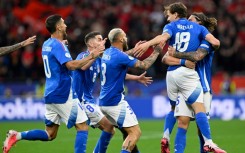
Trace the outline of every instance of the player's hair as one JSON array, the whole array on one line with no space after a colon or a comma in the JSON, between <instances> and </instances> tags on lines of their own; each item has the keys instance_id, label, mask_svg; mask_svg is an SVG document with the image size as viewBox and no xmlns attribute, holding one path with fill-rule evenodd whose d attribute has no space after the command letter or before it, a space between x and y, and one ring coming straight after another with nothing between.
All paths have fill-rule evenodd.
<instances>
[{"instance_id":1,"label":"player's hair","mask_svg":"<svg viewBox=\"0 0 245 153\"><path fill-rule=\"evenodd\" d=\"M116 42L118 39L119 34L120 34L124 31L120 28L115 28L111 30L108 35L108 40L109 38L110 43Z\"/></svg>"},{"instance_id":2,"label":"player's hair","mask_svg":"<svg viewBox=\"0 0 245 153\"><path fill-rule=\"evenodd\" d=\"M177 13L179 18L187 18L187 7L181 2L175 2L177 3L173 3L169 5L164 7L164 13L166 16L167 12L168 11L172 14Z\"/></svg>"},{"instance_id":3,"label":"player's hair","mask_svg":"<svg viewBox=\"0 0 245 153\"><path fill-rule=\"evenodd\" d=\"M101 33L97 31L94 31L89 33L85 36L84 41L87 46L88 41L93 38L95 38L95 36L100 35L101 35Z\"/></svg>"},{"instance_id":4,"label":"player's hair","mask_svg":"<svg viewBox=\"0 0 245 153\"><path fill-rule=\"evenodd\" d=\"M208 30L208 31L212 33L215 29L215 28L217 25L217 20L215 18L211 17L210 18L205 15L204 13L200 12L195 12L191 14L196 18L196 20L200 22L201 25L205 26Z\"/></svg>"},{"instance_id":5,"label":"player's hair","mask_svg":"<svg viewBox=\"0 0 245 153\"><path fill-rule=\"evenodd\" d=\"M47 18L45 22L46 24L46 29L50 32L48 33L52 34L56 31L56 27L57 23L61 20L62 17L60 15L56 14L54 15L52 15Z\"/></svg>"}]
</instances>

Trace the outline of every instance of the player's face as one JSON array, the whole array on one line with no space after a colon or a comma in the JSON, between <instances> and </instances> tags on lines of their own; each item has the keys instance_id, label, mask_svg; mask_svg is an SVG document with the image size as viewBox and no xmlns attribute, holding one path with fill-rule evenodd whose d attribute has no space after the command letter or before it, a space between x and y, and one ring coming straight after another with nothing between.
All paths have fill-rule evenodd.
<instances>
[{"instance_id":1,"label":"player's face","mask_svg":"<svg viewBox=\"0 0 245 153\"><path fill-rule=\"evenodd\" d=\"M90 47L94 47L95 48L101 45L102 44L105 48L105 44L104 44L102 35L96 35L95 38L91 39L91 42L90 40L88 44Z\"/></svg>"},{"instance_id":2,"label":"player's face","mask_svg":"<svg viewBox=\"0 0 245 153\"><path fill-rule=\"evenodd\" d=\"M173 13L170 13L169 9L167 12L167 20L168 22L172 22L178 19L177 17L177 13L171 14Z\"/></svg>"},{"instance_id":3,"label":"player's face","mask_svg":"<svg viewBox=\"0 0 245 153\"><path fill-rule=\"evenodd\" d=\"M63 19L61 17L61 21L58 23L57 27L58 29L62 34L64 41L67 37L66 29L67 27Z\"/></svg>"},{"instance_id":4,"label":"player's face","mask_svg":"<svg viewBox=\"0 0 245 153\"><path fill-rule=\"evenodd\" d=\"M191 15L188 19L189 21L194 22L198 24L200 24L200 21L197 20L195 16Z\"/></svg>"}]
</instances>

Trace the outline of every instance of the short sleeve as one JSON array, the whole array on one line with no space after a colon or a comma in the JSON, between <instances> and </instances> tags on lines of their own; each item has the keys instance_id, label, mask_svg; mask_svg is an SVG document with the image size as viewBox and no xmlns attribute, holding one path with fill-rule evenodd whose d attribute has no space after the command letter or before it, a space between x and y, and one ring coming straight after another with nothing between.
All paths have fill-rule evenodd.
<instances>
[{"instance_id":1,"label":"short sleeve","mask_svg":"<svg viewBox=\"0 0 245 153\"><path fill-rule=\"evenodd\" d=\"M68 49L64 44L60 42L56 42L56 44L54 50L52 51L53 55L54 55L61 65L67 62L72 60L70 53Z\"/></svg>"},{"instance_id":2,"label":"short sleeve","mask_svg":"<svg viewBox=\"0 0 245 153\"><path fill-rule=\"evenodd\" d=\"M207 28L201 25L200 24L201 32L202 39L205 39L207 35L207 34L211 33L207 30Z\"/></svg>"},{"instance_id":3,"label":"short sleeve","mask_svg":"<svg viewBox=\"0 0 245 153\"><path fill-rule=\"evenodd\" d=\"M167 33L171 36L170 37L172 36L173 32L172 33L173 29L170 23L164 26L162 34L166 32Z\"/></svg>"},{"instance_id":4,"label":"short sleeve","mask_svg":"<svg viewBox=\"0 0 245 153\"><path fill-rule=\"evenodd\" d=\"M213 49L211 45L208 41L204 40L203 39L199 47L200 48L207 50L208 52L209 53L213 51Z\"/></svg>"},{"instance_id":5,"label":"short sleeve","mask_svg":"<svg viewBox=\"0 0 245 153\"><path fill-rule=\"evenodd\" d=\"M131 56L127 55L127 54L122 52L118 52L117 59L116 59L119 65L124 65L128 67L134 67L134 66L137 61L137 59Z\"/></svg>"}]
</instances>

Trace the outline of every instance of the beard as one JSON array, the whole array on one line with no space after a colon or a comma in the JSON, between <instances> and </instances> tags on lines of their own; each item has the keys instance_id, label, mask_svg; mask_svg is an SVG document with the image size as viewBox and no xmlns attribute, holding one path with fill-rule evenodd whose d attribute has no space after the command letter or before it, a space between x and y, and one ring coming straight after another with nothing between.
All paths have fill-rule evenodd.
<instances>
[{"instance_id":1,"label":"beard","mask_svg":"<svg viewBox=\"0 0 245 153\"><path fill-rule=\"evenodd\" d=\"M124 40L123 43L123 51L127 51L128 50L128 46L127 41Z\"/></svg>"},{"instance_id":2,"label":"beard","mask_svg":"<svg viewBox=\"0 0 245 153\"><path fill-rule=\"evenodd\" d=\"M66 40L67 38L67 34L65 30L63 33L63 40Z\"/></svg>"}]
</instances>

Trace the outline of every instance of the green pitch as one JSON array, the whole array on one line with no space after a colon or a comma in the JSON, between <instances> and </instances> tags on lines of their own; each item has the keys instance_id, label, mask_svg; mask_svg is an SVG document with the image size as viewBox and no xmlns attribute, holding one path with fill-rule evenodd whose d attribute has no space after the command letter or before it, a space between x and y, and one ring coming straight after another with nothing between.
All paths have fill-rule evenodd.
<instances>
[{"instance_id":1,"label":"green pitch","mask_svg":"<svg viewBox=\"0 0 245 153\"><path fill-rule=\"evenodd\" d=\"M213 140L229 153L244 153L245 147L245 121L234 120L230 121L211 120L210 124L212 130ZM73 129L67 130L63 123L59 130L57 138L53 142L27 141L22 141L18 142L16 146L11 149L10 153L73 153L73 149L76 131ZM162 120L141 120L140 124L142 132L142 135L137 145L139 146L141 153L160 153L160 140L162 136L163 122ZM6 132L9 129L14 129L20 131L34 129L44 129L44 123L40 122L0 122L0 140L2 143L5 138ZM189 128L187 135L187 140L186 153L199 153L199 142L196 133L196 127L194 123L192 123ZM122 137L120 131L117 130L115 135L112 140L108 148L108 153L120 153L121 146L122 142ZM96 142L100 135L100 131L98 129L94 129L90 128L88 141L87 148L87 153L92 153L93 147L95 146ZM176 130L176 126L171 137L171 151L173 152L174 137Z\"/></svg>"}]
</instances>

